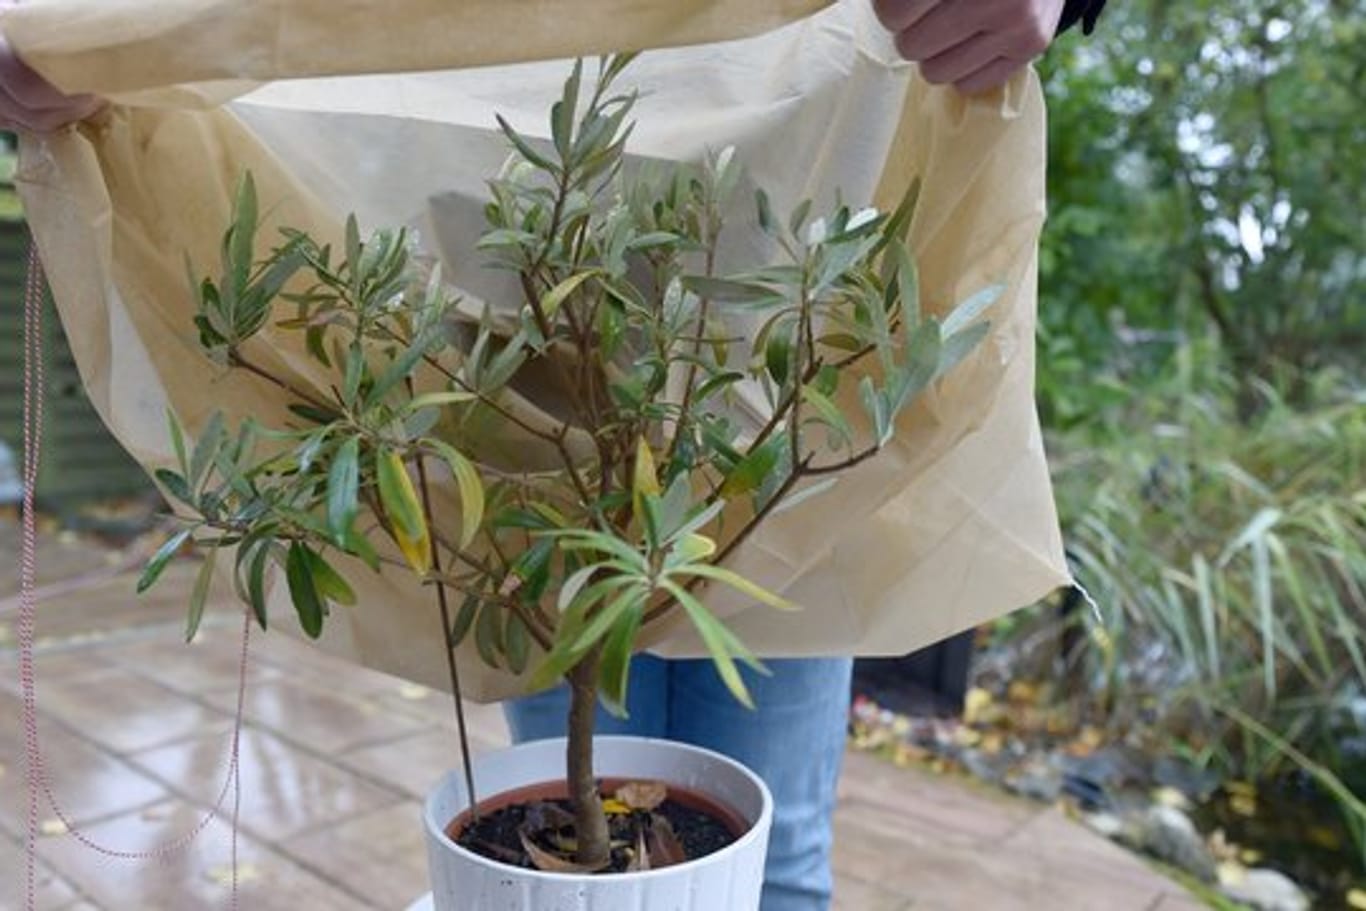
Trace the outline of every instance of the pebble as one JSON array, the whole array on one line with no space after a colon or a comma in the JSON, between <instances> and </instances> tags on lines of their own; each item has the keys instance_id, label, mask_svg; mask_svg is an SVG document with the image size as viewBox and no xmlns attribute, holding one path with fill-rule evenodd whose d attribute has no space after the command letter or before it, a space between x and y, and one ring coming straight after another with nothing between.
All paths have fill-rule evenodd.
<instances>
[{"instance_id":1,"label":"pebble","mask_svg":"<svg viewBox=\"0 0 1366 911\"><path fill-rule=\"evenodd\" d=\"M1191 874L1206 882L1213 882L1216 878L1216 865L1208 846L1189 817L1183 811L1171 806L1155 805L1132 815L1127 822L1125 836L1138 849Z\"/></svg>"},{"instance_id":2,"label":"pebble","mask_svg":"<svg viewBox=\"0 0 1366 911\"><path fill-rule=\"evenodd\" d=\"M1226 864L1219 868L1219 880L1222 893L1234 901L1249 905L1257 911L1307 911L1310 907L1310 900L1297 884L1280 872L1267 868L1248 869Z\"/></svg>"}]
</instances>

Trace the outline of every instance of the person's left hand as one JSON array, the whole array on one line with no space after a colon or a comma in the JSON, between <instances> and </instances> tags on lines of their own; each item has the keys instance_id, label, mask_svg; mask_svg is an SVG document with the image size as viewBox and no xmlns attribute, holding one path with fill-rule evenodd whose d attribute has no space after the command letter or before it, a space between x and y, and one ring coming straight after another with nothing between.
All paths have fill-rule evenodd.
<instances>
[{"instance_id":1,"label":"person's left hand","mask_svg":"<svg viewBox=\"0 0 1366 911\"><path fill-rule=\"evenodd\" d=\"M4 36L0 33L0 129L37 133L49 133L90 116L102 108L104 104L103 100L89 96L69 96L59 91L19 59ZM0 14L15 4L10 0L0 0Z\"/></svg>"},{"instance_id":2,"label":"person's left hand","mask_svg":"<svg viewBox=\"0 0 1366 911\"><path fill-rule=\"evenodd\" d=\"M952 84L964 93L974 94L996 88L1045 51L1054 38L1066 0L872 0L879 19L895 36L898 49L905 59L919 63L922 75L933 84Z\"/></svg>"}]
</instances>

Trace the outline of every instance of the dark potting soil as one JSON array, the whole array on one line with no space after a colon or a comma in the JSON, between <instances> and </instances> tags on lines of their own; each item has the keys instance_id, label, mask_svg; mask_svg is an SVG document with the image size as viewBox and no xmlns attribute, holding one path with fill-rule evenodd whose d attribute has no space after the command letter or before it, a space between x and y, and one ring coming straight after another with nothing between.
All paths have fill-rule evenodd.
<instances>
[{"instance_id":1,"label":"dark potting soil","mask_svg":"<svg viewBox=\"0 0 1366 911\"><path fill-rule=\"evenodd\" d=\"M729 846L739 836L718 818L706 812L682 804L671 798L653 811L608 815L610 838L620 845L612 850L612 864L602 873L623 873L630 863L637 833L642 824L648 827L651 815L664 817L671 826L688 860L696 860ZM453 837L459 845L486 858L528 869L537 869L522 845L520 833L537 804L550 804L572 817L571 805L565 799L515 804L483 814L477 822L463 825ZM553 832L564 838L572 838L572 827ZM465 823L463 819L452 825Z\"/></svg>"}]
</instances>

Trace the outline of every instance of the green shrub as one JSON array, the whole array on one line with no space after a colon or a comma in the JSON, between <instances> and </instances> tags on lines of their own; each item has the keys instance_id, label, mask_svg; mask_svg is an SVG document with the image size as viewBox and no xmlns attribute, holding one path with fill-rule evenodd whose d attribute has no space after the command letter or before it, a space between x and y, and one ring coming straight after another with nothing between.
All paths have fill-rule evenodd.
<instances>
[{"instance_id":1,"label":"green shrub","mask_svg":"<svg viewBox=\"0 0 1366 911\"><path fill-rule=\"evenodd\" d=\"M1084 665L1093 678L1087 694L1115 729L1171 745L1233 777L1253 779L1298 765L1328 787L1361 785L1361 770L1351 768L1339 744L1361 733L1360 707L1366 690L1366 388L1336 370L1298 379L1307 403L1291 407L1271 383L1253 381L1259 402L1245 421L1247 380L1237 382L1208 348L1180 349L1169 373L1098 420L1055 441L1056 477L1068 544L1079 578L1097 601L1098 611L1083 619L1091 628ZM1343 801L1356 815L1361 802Z\"/></svg>"}]
</instances>

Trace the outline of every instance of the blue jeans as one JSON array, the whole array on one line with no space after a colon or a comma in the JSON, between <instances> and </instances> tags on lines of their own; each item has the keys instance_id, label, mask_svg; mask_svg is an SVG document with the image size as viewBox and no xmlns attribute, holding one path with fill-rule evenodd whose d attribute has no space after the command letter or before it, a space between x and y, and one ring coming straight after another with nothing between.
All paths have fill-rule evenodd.
<instances>
[{"instance_id":1,"label":"blue jeans","mask_svg":"<svg viewBox=\"0 0 1366 911\"><path fill-rule=\"evenodd\" d=\"M643 654L633 661L628 698L629 718L619 720L599 708L598 731L603 734L625 734L670 739L709 748L740 761L761 776L774 795L775 813L765 872L761 911L827 911L832 896L831 822L846 733L852 664L851 659L795 659L766 661L771 677L743 671L759 710L752 712L735 701L708 660L667 660ZM565 735L569 695L564 687L507 703L504 708L515 742Z\"/></svg>"}]
</instances>

